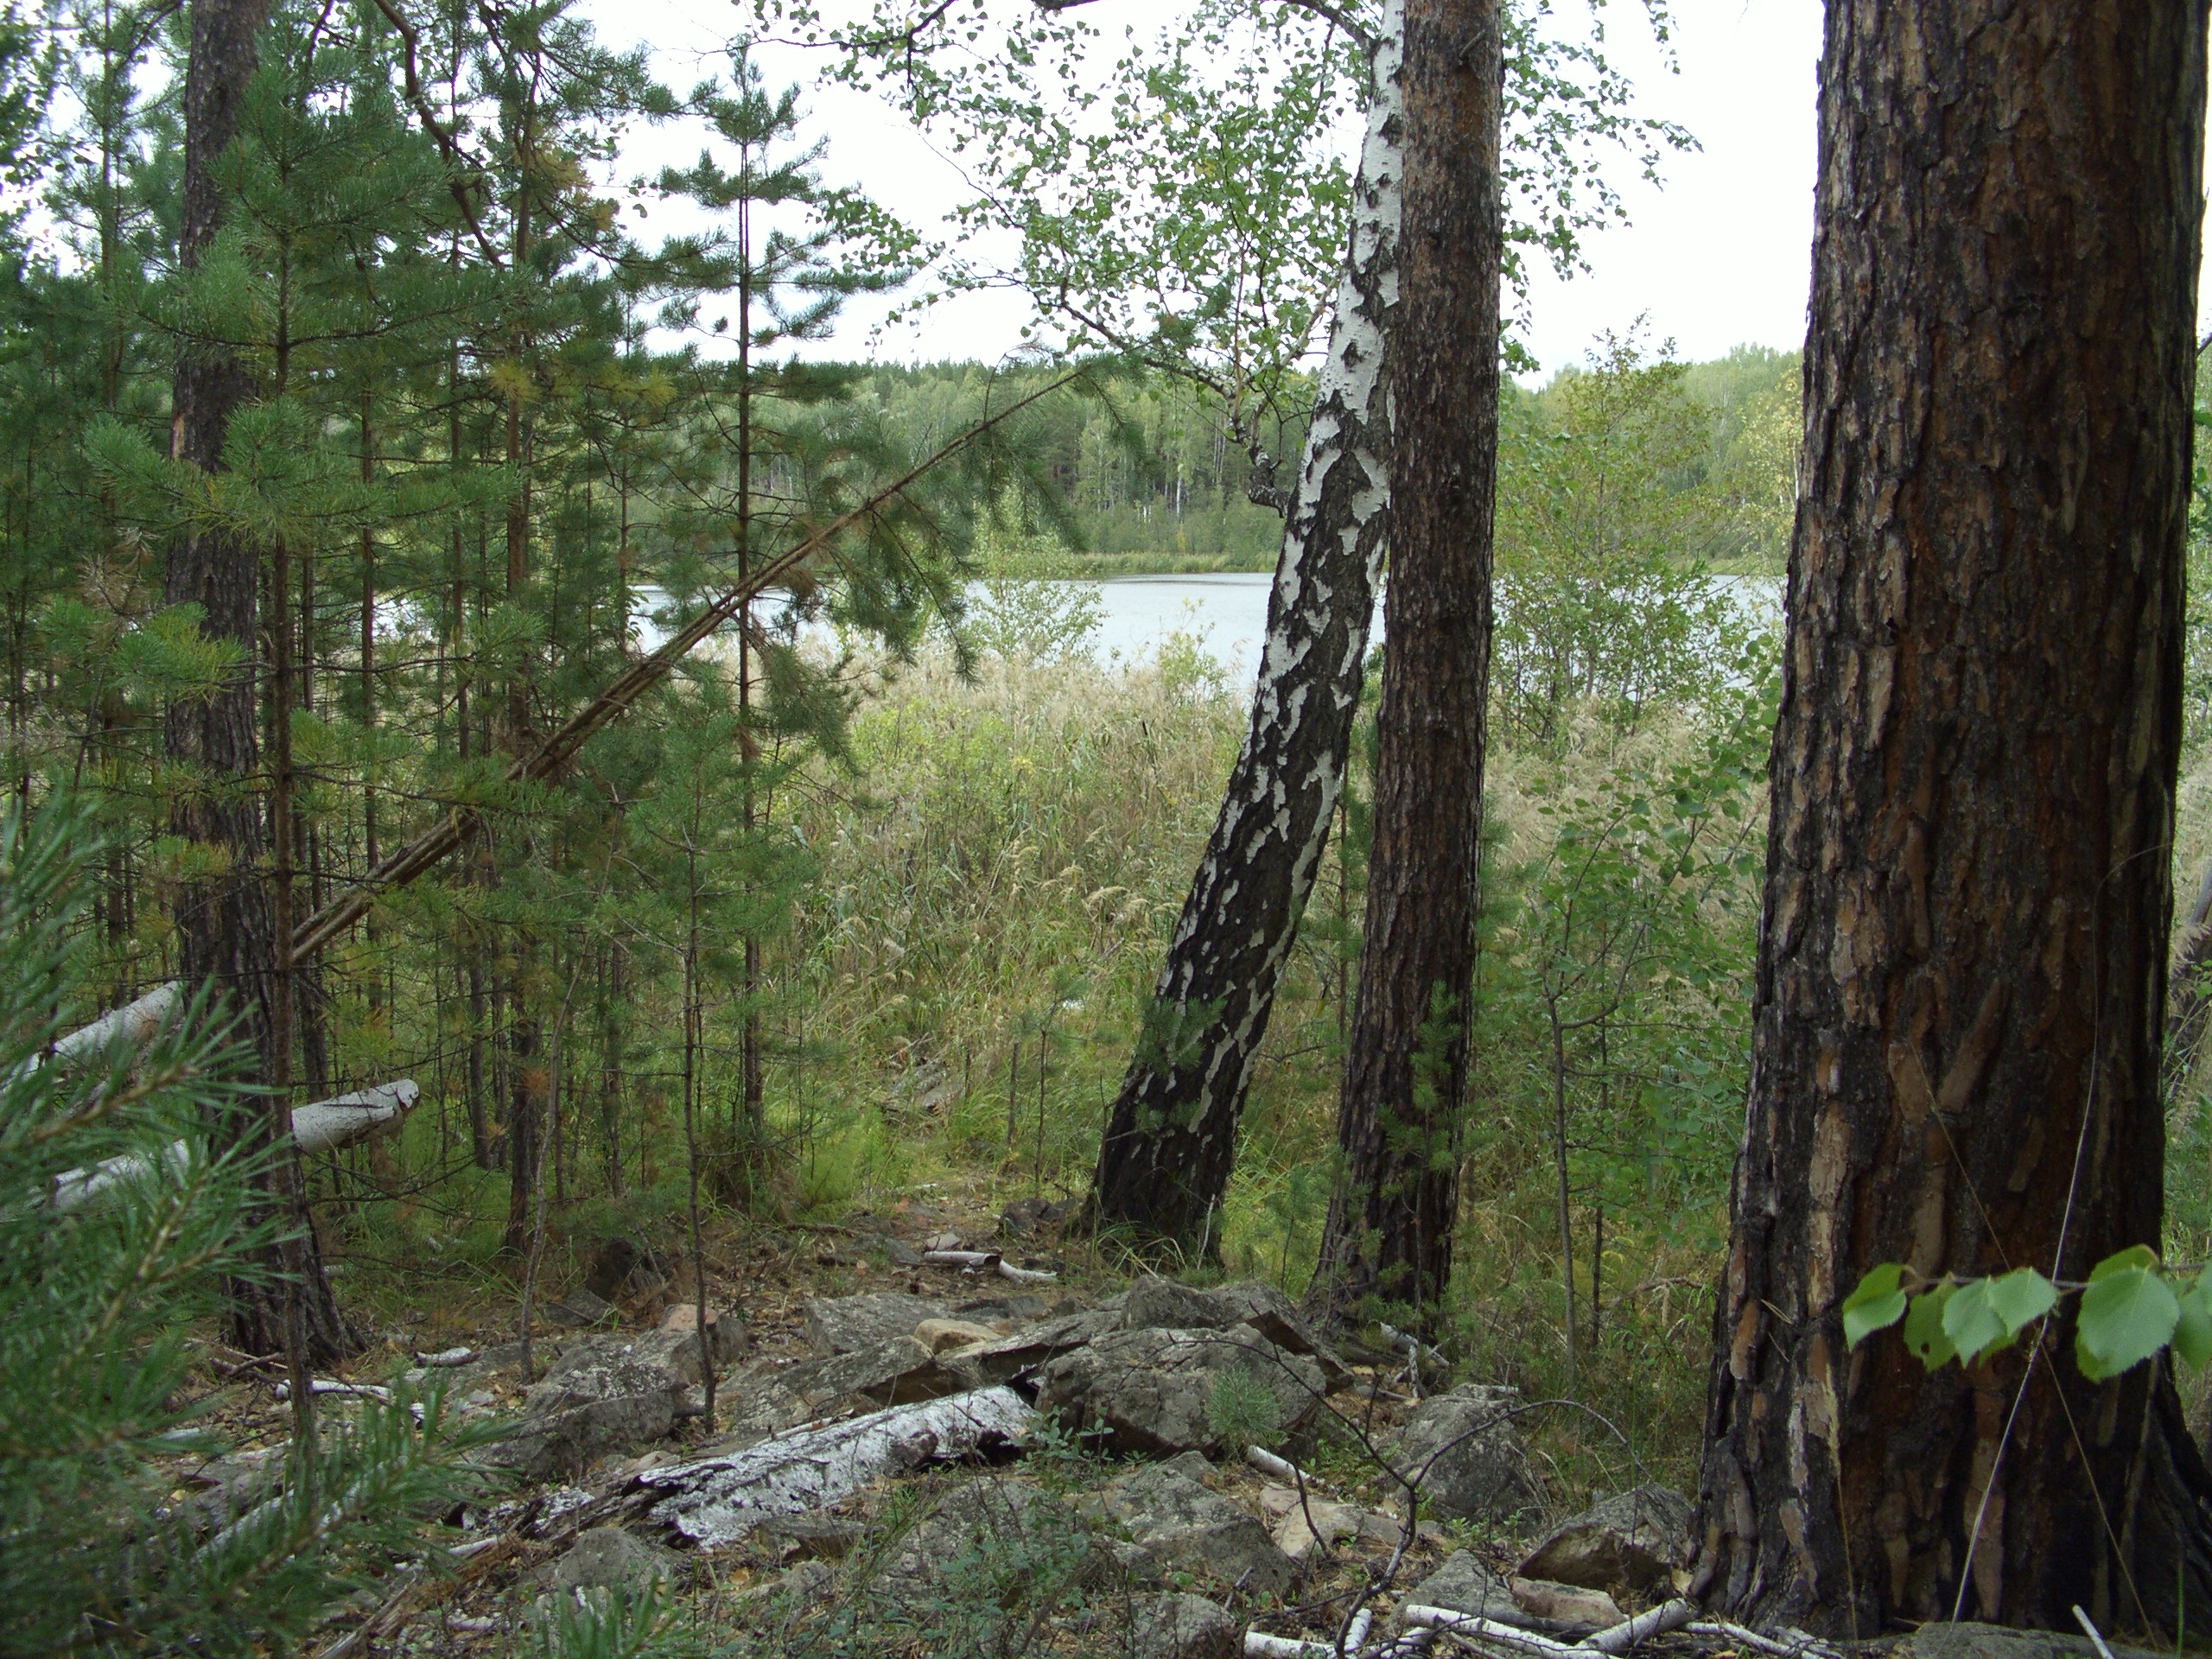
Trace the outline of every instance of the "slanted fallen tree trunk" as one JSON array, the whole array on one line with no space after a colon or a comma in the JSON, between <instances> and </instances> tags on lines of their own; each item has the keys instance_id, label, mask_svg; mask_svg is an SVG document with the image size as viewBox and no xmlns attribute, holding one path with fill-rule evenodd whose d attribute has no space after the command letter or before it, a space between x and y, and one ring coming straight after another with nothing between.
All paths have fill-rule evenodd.
<instances>
[{"instance_id":1,"label":"slanted fallen tree trunk","mask_svg":"<svg viewBox=\"0 0 2212 1659\"><path fill-rule=\"evenodd\" d=\"M164 982L124 1007L109 1012L91 1023L59 1039L46 1054L34 1058L18 1068L18 1075L34 1071L47 1062L74 1065L97 1058L120 1039L134 1050L145 1048L177 1005L178 991L175 984Z\"/></svg>"},{"instance_id":2,"label":"slanted fallen tree trunk","mask_svg":"<svg viewBox=\"0 0 2212 1659\"><path fill-rule=\"evenodd\" d=\"M1036 1422L1036 1413L1009 1389L1001 1386L889 1408L844 1421L791 1430L737 1453L641 1473L639 1484L668 1494L652 1505L650 1517L706 1548L735 1541L772 1517L818 1510L884 1476L935 1462L949 1462L1010 1447Z\"/></svg>"},{"instance_id":3,"label":"slanted fallen tree trunk","mask_svg":"<svg viewBox=\"0 0 2212 1659\"><path fill-rule=\"evenodd\" d=\"M327 1153L395 1130L420 1098L420 1088L412 1079L403 1079L293 1109L293 1134L302 1154ZM137 1153L121 1154L86 1168L67 1171L54 1178L48 1199L52 1208L61 1212L75 1210L127 1183L145 1179L162 1162L181 1172L189 1161L189 1147L180 1139L156 1154Z\"/></svg>"}]
</instances>

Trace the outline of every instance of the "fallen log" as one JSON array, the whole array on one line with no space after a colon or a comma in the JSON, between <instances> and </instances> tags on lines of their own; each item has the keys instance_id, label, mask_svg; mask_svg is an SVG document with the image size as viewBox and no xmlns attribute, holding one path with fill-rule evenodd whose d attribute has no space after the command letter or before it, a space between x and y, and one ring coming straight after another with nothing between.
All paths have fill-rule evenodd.
<instances>
[{"instance_id":1,"label":"fallen log","mask_svg":"<svg viewBox=\"0 0 2212 1659\"><path fill-rule=\"evenodd\" d=\"M1401 1617L1408 1624L1426 1627L1448 1634L1474 1637L1547 1656L1586 1653L1588 1649L1495 1620L1434 1606L1414 1605L1401 1609Z\"/></svg>"},{"instance_id":2,"label":"fallen log","mask_svg":"<svg viewBox=\"0 0 2212 1659\"><path fill-rule=\"evenodd\" d=\"M60 1064L79 1064L98 1058L120 1039L134 1050L146 1047L176 1006L179 993L175 983L162 983L129 1003L57 1039L48 1052L33 1058L16 1068L17 1077L33 1071L49 1060Z\"/></svg>"},{"instance_id":3,"label":"fallen log","mask_svg":"<svg viewBox=\"0 0 2212 1659\"><path fill-rule=\"evenodd\" d=\"M650 1517L704 1548L741 1540L770 1517L818 1510L884 1476L935 1462L949 1462L1014 1446L1037 1421L1035 1412L1009 1389L1001 1386L888 1408L845 1421L786 1432L734 1454L646 1471L636 1477L638 1486L667 1494L651 1505Z\"/></svg>"},{"instance_id":4,"label":"fallen log","mask_svg":"<svg viewBox=\"0 0 2212 1659\"><path fill-rule=\"evenodd\" d=\"M403 1079L293 1109L294 1136L302 1153L325 1154L393 1130L420 1098L420 1088L412 1079ZM187 1142L179 1139L157 1154L130 1152L86 1167L67 1171L54 1178L48 1198L52 1209L73 1211L126 1183L147 1179L162 1161L181 1174L188 1166L191 1152Z\"/></svg>"},{"instance_id":5,"label":"fallen log","mask_svg":"<svg viewBox=\"0 0 2212 1659\"><path fill-rule=\"evenodd\" d=\"M1056 1282L1057 1273L1049 1270L1019 1268L1007 1262L999 1252L962 1249L925 1250L921 1255L924 1264L972 1270L991 1269L1012 1281L1020 1283Z\"/></svg>"}]
</instances>

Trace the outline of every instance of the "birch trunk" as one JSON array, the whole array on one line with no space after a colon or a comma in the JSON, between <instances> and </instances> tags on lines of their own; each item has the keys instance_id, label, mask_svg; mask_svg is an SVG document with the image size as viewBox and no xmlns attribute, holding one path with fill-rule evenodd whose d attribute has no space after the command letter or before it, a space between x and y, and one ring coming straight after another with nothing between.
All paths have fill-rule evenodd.
<instances>
[{"instance_id":1,"label":"birch trunk","mask_svg":"<svg viewBox=\"0 0 2212 1659\"><path fill-rule=\"evenodd\" d=\"M1390 453L1386 346L1396 296L1400 207L1400 0L1389 0L1378 35L1367 132L1355 181L1353 230L1298 480L1275 572L1250 727L1157 982L1145 1027L1109 1116L1093 1183L1097 1224L1189 1249L1218 1235L1206 1226L1228 1184L1245 1089L1342 789L1387 531Z\"/></svg>"}]
</instances>

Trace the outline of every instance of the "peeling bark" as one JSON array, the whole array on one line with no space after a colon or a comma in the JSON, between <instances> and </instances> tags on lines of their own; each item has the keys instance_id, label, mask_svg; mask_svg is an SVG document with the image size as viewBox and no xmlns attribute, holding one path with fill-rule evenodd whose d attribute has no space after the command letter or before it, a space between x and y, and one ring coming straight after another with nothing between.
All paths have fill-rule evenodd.
<instances>
[{"instance_id":1,"label":"peeling bark","mask_svg":"<svg viewBox=\"0 0 2212 1659\"><path fill-rule=\"evenodd\" d=\"M1354 185L1354 224L1294 497L1279 554L1250 726L1157 982L1145 1027L1112 1109L1093 1181L1096 1223L1190 1249L1217 1236L1206 1224L1228 1185L1242 1104L1279 980L1319 865L1347 762L1387 527L1390 457L1386 344L1398 289L1400 5L1390 0L1378 34L1368 129Z\"/></svg>"},{"instance_id":2,"label":"peeling bark","mask_svg":"<svg viewBox=\"0 0 2212 1659\"><path fill-rule=\"evenodd\" d=\"M2164 1134L2158 1077L2177 761L2207 27L2202 0L1832 0L1827 14L1802 479L1791 557L1746 1123L1733 1183L1732 1241L1718 1299L1702 1478L1700 1592L1748 1621L1871 1637L1892 1621L1965 1618L2066 1629L2079 1603L2106 1631L2212 1619L2211 1488L2162 1361L2094 1385L2074 1368L2070 1307L2033 1339L1975 1365L1926 1371L1892 1331L1847 1351L1837 1307L1866 1270L1886 1260L1970 1276L2030 1265L2073 1281L2118 1249L2161 1243Z\"/></svg>"}]
</instances>

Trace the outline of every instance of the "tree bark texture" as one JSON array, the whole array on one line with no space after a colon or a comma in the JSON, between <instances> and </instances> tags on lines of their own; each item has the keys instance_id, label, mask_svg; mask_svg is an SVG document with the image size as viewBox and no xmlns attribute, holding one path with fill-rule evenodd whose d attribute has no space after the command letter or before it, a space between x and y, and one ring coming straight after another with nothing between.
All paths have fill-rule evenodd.
<instances>
[{"instance_id":1,"label":"tree bark texture","mask_svg":"<svg viewBox=\"0 0 2212 1659\"><path fill-rule=\"evenodd\" d=\"M1093 1183L1096 1220L1147 1242L1170 1241L1187 1252L1218 1233L1206 1227L1229 1183L1241 1108L1278 983L1320 861L1346 768L1388 521L1389 446L1386 348L1398 283L1400 6L1390 0L1378 33L1368 128L1354 186L1355 220L1296 490L1279 555L1249 728L1155 987L1152 1005L1109 1120Z\"/></svg>"},{"instance_id":2,"label":"tree bark texture","mask_svg":"<svg viewBox=\"0 0 2212 1659\"><path fill-rule=\"evenodd\" d=\"M185 884L175 903L181 978L187 985L213 984L224 996L266 1080L289 1075L276 1050L285 1025L276 1007L282 990L276 925L269 888L257 730L259 553L235 536L217 529L183 537L170 549L165 578L165 602L200 606L202 632L243 652L242 667L212 698L176 701L166 710L165 753L189 786L179 793L171 811L171 832L221 853L221 873ZM234 137L239 104L257 66L255 37L265 15L264 0L193 0L185 96L186 141L180 258L194 270L219 230L223 210L216 163ZM245 367L226 351L187 346L173 373L172 453L208 472L220 471L231 416L256 390ZM296 1149L283 1154L272 1198L302 1235L297 1249L310 1350L320 1361L340 1357L349 1344L309 1230ZM263 1355L285 1351L282 1274L229 1285L231 1338L241 1350ZM278 1110L266 1122L272 1137L285 1113Z\"/></svg>"},{"instance_id":3,"label":"tree bark texture","mask_svg":"<svg viewBox=\"0 0 2212 1659\"><path fill-rule=\"evenodd\" d=\"M1701 1498L1700 1592L1740 1617L1871 1637L1891 1621L1967 1618L2069 1629L2078 1602L2105 1630L2212 1619L2207 1478L2162 1361L2092 1385L2074 1367L2070 1300L2036 1338L1971 1368L1926 1371L1892 1330L1847 1351L1837 1307L1868 1268L1898 1261L1930 1277L2034 1268L2075 1281L2110 1252L2161 1242L2164 1145L2158 1071L2177 760L2207 25L2203 0L1833 0L1827 10L1802 479L1792 549L1746 1124L1733 1182L1732 1243L1718 1299Z\"/></svg>"},{"instance_id":4,"label":"tree bark texture","mask_svg":"<svg viewBox=\"0 0 2212 1659\"><path fill-rule=\"evenodd\" d=\"M1497 0L1413 0L1406 10L1404 70L1405 169L1401 303L1396 333L1389 630L1379 707L1372 847L1358 984L1340 1097L1338 1139L1343 1162L1322 1243L1316 1294L1340 1307L1371 1294L1431 1316L1449 1277L1471 998L1491 615L1491 561L1499 364L1499 289L1503 222L1499 168L1503 70Z\"/></svg>"}]
</instances>

